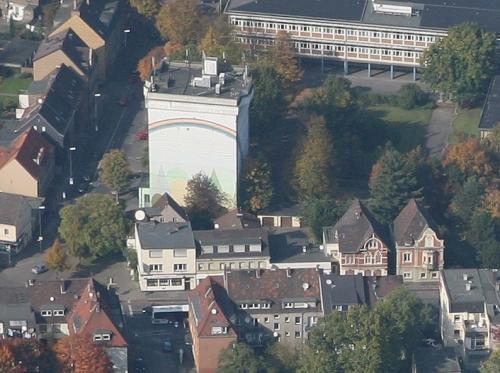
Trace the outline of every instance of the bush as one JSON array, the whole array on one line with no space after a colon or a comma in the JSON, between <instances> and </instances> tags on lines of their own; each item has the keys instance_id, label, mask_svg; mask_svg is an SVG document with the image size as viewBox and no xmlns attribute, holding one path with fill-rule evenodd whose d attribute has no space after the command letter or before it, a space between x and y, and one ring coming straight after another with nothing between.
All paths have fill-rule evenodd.
<instances>
[{"instance_id":1,"label":"bush","mask_svg":"<svg viewBox=\"0 0 500 373\"><path fill-rule=\"evenodd\" d=\"M429 102L429 95L425 92L417 85L412 83L402 85L395 98L395 103L402 108L408 110L425 105Z\"/></svg>"}]
</instances>

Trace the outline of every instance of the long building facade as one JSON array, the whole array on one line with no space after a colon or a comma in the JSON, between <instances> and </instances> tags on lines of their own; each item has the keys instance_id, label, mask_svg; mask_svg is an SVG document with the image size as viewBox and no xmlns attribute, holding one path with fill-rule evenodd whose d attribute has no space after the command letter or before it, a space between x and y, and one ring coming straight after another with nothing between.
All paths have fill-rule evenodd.
<instances>
[{"instance_id":1,"label":"long building facade","mask_svg":"<svg viewBox=\"0 0 500 373\"><path fill-rule=\"evenodd\" d=\"M393 1L389 0L290 0L285 2L278 0L230 0L225 10L231 24L234 28L236 38L245 44L258 48L272 45L279 32L285 32L289 35L293 48L298 56L343 61L345 73L349 72L349 62L367 63L369 75L372 64L381 65L389 65L393 74L393 66L403 66L413 68L414 75L421 62L423 51L439 39L447 35L447 28L463 22L475 22L489 31L497 33L500 31L500 3L496 2L480 1L468 2L464 0L449 2L442 0Z\"/></svg>"}]
</instances>

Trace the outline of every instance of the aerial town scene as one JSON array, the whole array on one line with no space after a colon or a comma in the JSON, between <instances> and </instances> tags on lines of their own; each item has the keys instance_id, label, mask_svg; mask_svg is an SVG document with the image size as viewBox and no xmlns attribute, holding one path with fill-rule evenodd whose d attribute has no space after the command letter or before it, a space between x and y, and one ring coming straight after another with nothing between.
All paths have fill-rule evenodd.
<instances>
[{"instance_id":1,"label":"aerial town scene","mask_svg":"<svg viewBox=\"0 0 500 373\"><path fill-rule=\"evenodd\" d=\"M500 373L500 0L0 0L0 373Z\"/></svg>"}]
</instances>

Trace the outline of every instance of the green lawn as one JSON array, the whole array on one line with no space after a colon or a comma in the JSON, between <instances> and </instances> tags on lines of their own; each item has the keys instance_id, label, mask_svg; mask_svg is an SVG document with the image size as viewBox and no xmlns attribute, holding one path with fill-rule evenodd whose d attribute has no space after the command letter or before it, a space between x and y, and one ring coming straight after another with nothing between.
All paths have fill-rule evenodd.
<instances>
[{"instance_id":1,"label":"green lawn","mask_svg":"<svg viewBox=\"0 0 500 373\"><path fill-rule=\"evenodd\" d=\"M460 110L460 111L455 118L453 124L453 131L449 139L449 143L452 144L456 143L462 135L466 135L479 136L478 126L482 109L478 106L477 108L465 109Z\"/></svg>"},{"instance_id":2,"label":"green lawn","mask_svg":"<svg viewBox=\"0 0 500 373\"><path fill-rule=\"evenodd\" d=\"M379 126L386 136L388 141L391 141L396 148L402 152L406 152L414 148L419 145L424 145L427 127L431 118L432 109L425 107L406 110L391 104L380 104L368 107L368 111L373 117L374 123Z\"/></svg>"},{"instance_id":3,"label":"green lawn","mask_svg":"<svg viewBox=\"0 0 500 373\"><path fill-rule=\"evenodd\" d=\"M16 74L4 79L0 85L0 93L4 93L17 95L20 90L24 90L28 88L32 81L32 78L28 77L29 78L20 77Z\"/></svg>"}]
</instances>

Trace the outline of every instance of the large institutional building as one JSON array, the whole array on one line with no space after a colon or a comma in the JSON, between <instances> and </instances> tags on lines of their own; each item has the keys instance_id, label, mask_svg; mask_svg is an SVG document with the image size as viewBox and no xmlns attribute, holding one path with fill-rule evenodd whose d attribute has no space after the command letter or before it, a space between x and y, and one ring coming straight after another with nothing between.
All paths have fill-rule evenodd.
<instances>
[{"instance_id":1,"label":"large institutional building","mask_svg":"<svg viewBox=\"0 0 500 373\"><path fill-rule=\"evenodd\" d=\"M167 192L177 201L183 205L187 182L196 174L201 172L207 175L227 197L231 206L236 206L238 176L244 159L248 153L249 139L249 107L253 94L252 86L245 71L230 71L224 72L216 58L204 58L203 65L169 63L164 65L160 72L155 74L154 83L145 88L145 103L148 113L149 155L149 188L141 188L140 199L141 206L148 207L158 197Z\"/></svg>"},{"instance_id":2,"label":"large institutional building","mask_svg":"<svg viewBox=\"0 0 500 373\"><path fill-rule=\"evenodd\" d=\"M278 32L285 31L291 37L295 51L300 56L344 61L344 71L348 72L349 62L367 63L369 75L372 64L389 65L392 73L394 66L403 66L413 68L414 77L423 51L438 39L446 35L449 27L464 22L474 22L491 32L500 33L500 3L496 1L479 0L475 1L461 0L416 0L412 1L371 0L231 0L225 9L237 36L243 43L258 46L271 45Z\"/></svg>"}]
</instances>

